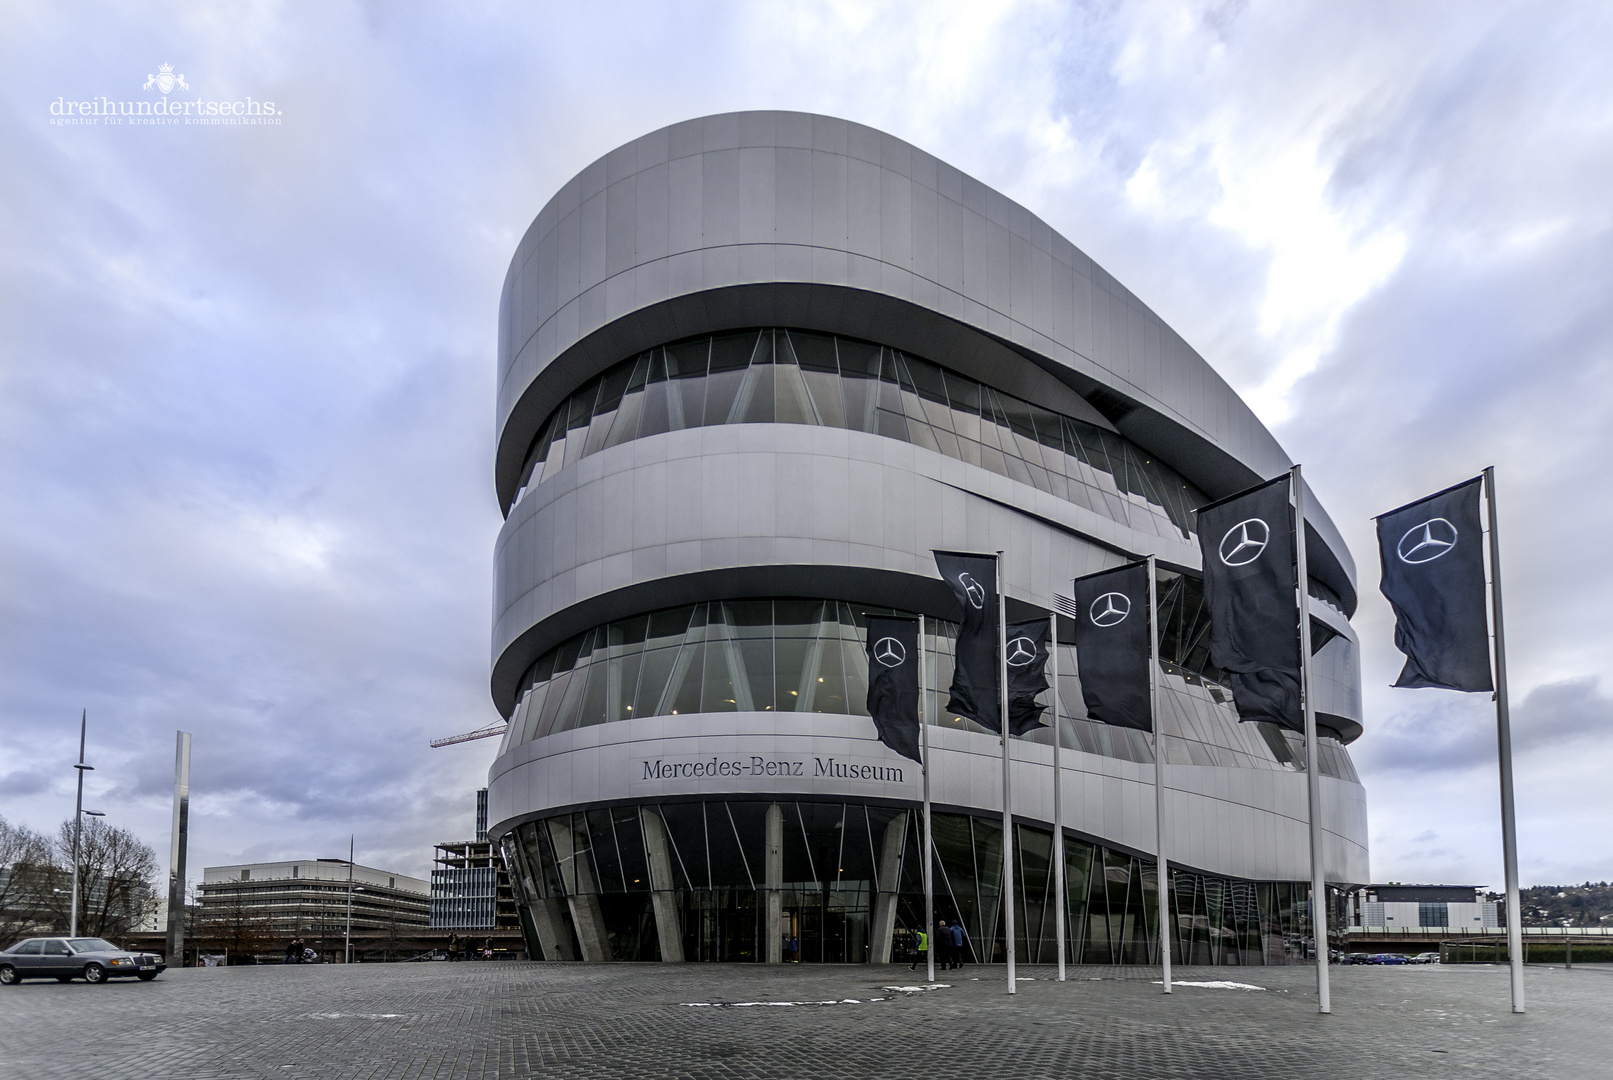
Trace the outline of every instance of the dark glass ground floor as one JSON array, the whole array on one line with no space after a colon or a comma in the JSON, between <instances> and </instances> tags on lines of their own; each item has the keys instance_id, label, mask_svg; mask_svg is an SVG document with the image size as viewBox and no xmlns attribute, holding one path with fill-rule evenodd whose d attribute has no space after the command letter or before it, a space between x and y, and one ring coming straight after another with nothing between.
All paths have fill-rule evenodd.
<instances>
[{"instance_id":1,"label":"dark glass ground floor","mask_svg":"<svg viewBox=\"0 0 1613 1080\"><path fill-rule=\"evenodd\" d=\"M518 893L530 954L550 959L865 962L907 958L924 914L921 814L913 807L843 802L715 800L616 805L524 823L505 836L501 846ZM1296 963L1308 955L1308 885L1297 882L1251 882L1176 870L1171 875L1172 957L1181 964L1261 965ZM1158 964L1157 874L1154 862L1065 834L1068 961L1087 964ZM999 962L1004 958L1000 818L935 812L935 916L966 928L965 962ZM1051 829L1015 823L1015 957L1026 963L1054 963L1057 957Z\"/></svg>"}]
</instances>

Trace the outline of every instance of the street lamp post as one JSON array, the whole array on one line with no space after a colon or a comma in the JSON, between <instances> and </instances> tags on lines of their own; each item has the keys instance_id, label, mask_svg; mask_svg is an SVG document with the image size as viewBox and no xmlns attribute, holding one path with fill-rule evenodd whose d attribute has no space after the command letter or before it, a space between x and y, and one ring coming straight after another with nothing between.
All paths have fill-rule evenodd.
<instances>
[{"instance_id":1,"label":"street lamp post","mask_svg":"<svg viewBox=\"0 0 1613 1080\"><path fill-rule=\"evenodd\" d=\"M74 866L72 894L70 912L70 937L77 937L79 890L79 872L80 868L79 847L80 823L82 816L105 817L103 812L81 809L82 797L80 793L80 804L75 821Z\"/></svg>"},{"instance_id":2,"label":"street lamp post","mask_svg":"<svg viewBox=\"0 0 1613 1080\"><path fill-rule=\"evenodd\" d=\"M344 964L351 963L351 944L350 940L351 932L352 906L354 887L353 881L354 861L354 837L350 835L349 875L346 902L346 913L344 935Z\"/></svg>"},{"instance_id":3,"label":"street lamp post","mask_svg":"<svg viewBox=\"0 0 1613 1080\"><path fill-rule=\"evenodd\" d=\"M70 937L77 937L80 871L79 858L82 826L84 773L94 769L84 761L87 729L87 708L81 715L80 761L74 766L77 771L77 793L74 824L72 884L70 902ZM105 816L97 813L92 816Z\"/></svg>"}]
</instances>

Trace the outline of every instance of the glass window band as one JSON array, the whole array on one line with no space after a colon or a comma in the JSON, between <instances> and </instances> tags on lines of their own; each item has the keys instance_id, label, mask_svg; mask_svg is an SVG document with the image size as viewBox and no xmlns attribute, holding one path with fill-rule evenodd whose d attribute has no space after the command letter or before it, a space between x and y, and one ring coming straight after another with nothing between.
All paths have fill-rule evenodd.
<instances>
[{"instance_id":1,"label":"glass window band","mask_svg":"<svg viewBox=\"0 0 1613 1080\"><path fill-rule=\"evenodd\" d=\"M918 445L1012 478L1145 532L1179 538L1191 535L1194 509L1209 499L1178 473L1114 432L1027 402L910 354L872 343L805 331L766 328L706 336L651 349L615 366L579 388L549 416L527 453L516 497L581 458L631 440L680 429L742 423L787 423L861 430Z\"/></svg>"},{"instance_id":2,"label":"glass window band","mask_svg":"<svg viewBox=\"0 0 1613 1080\"><path fill-rule=\"evenodd\" d=\"M525 905L549 902L560 932L572 936L567 900L589 907L604 919L611 960L660 960L659 926L651 910L650 856L641 821L652 816L665 840L671 880L652 884L672 901L684 958L691 961L760 962L767 957L766 819L770 811L782 817L779 894L785 960L849 963L870 962L877 888L885 851L896 853L896 930L891 960L911 959L915 932L924 926L923 854L917 817L899 807L854 802L740 799L663 802L589 809L520 824L502 848ZM1304 962L1310 915L1305 882L1241 880L1173 869L1170 880L1173 960L1194 965L1284 965ZM1160 957L1156 865L1152 860L1107 848L1065 832L1066 960L1086 964L1158 964ZM938 810L933 814L935 916L965 926L964 963L1001 963L1004 955L1001 820ZM1014 823L1016 953L1022 963L1056 963L1056 897L1051 832L1037 823Z\"/></svg>"},{"instance_id":3,"label":"glass window band","mask_svg":"<svg viewBox=\"0 0 1613 1080\"><path fill-rule=\"evenodd\" d=\"M886 608L828 599L760 598L705 602L651 612L592 628L550 649L529 667L500 752L552 734L630 718L732 712L787 712L867 716L866 614L906 614ZM1268 724L1240 724L1224 687L1203 673L1183 667L1179 653L1166 651L1162 669L1161 720L1169 763L1300 770L1306 757L1298 736ZM1059 657L1062 747L1147 764L1155 758L1150 734L1086 720L1073 646L1062 642ZM957 623L933 618L926 619L927 716L934 725L981 732L986 729L945 709L953 668ZM1318 743L1323 774L1356 781L1346 749L1326 736ZM1024 738L1051 745L1050 725Z\"/></svg>"}]
</instances>

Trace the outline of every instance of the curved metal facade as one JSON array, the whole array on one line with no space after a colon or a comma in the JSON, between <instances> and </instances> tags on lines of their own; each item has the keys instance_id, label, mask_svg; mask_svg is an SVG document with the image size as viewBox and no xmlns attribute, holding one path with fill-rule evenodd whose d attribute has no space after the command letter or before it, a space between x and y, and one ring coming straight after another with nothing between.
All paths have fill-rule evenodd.
<instances>
[{"instance_id":1,"label":"curved metal facade","mask_svg":"<svg viewBox=\"0 0 1613 1080\"><path fill-rule=\"evenodd\" d=\"M1072 578L1147 552L1189 574L1200 565L1195 538L1134 523L1124 494L1077 501L1011 473L850 424L715 421L600 443L533 475L528 457L568 398L644 352L698 337L768 327L843 337L911 355L1010 397L1106 431L1214 499L1290 466L1280 447L1229 387L1169 328L1086 256L1024 208L901 140L839 119L769 111L705 117L646 135L587 167L543 208L517 249L503 291L499 330L497 493L508 515L496 546L492 697L507 718L528 703L535 661L594 628L682 605L794 596L955 617L930 550L1007 550L1005 586L1014 616L1046 611ZM775 798L903 808L918 797L918 775L875 740L872 725L854 714L738 711L583 720L539 737L507 739L490 773L491 834L514 842L517 826L591 808ZM1267 759L1205 729L1238 729L1223 694L1188 670L1167 676L1174 705L1165 719L1173 862L1206 874L1257 883L1308 878L1304 778L1273 743ZM1152 761L1078 740L1065 734L1066 827L1106 849L1152 859ZM1352 629L1354 566L1332 523L1319 513L1310 546L1317 616L1338 634L1317 654L1319 708L1347 739L1360 731L1359 677ZM934 731L934 800L957 813L987 815L999 806L995 736L946 727ZM1324 788L1330 880L1368 881L1365 796L1340 744ZM1016 811L1035 823L1051 819L1051 749L1044 740L1016 744ZM802 771L696 773L695 764L736 759L802 763ZM651 866L672 817L640 828ZM663 940L676 919L665 904L654 909ZM1079 719L1079 695L1063 703Z\"/></svg>"}]
</instances>

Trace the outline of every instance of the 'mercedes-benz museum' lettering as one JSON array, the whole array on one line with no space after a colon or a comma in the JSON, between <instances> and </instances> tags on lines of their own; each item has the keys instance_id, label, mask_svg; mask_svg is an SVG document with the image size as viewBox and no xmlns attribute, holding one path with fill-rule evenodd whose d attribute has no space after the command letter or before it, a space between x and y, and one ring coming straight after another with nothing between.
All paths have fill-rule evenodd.
<instances>
[{"instance_id":1,"label":"'mercedes-benz museum' lettering","mask_svg":"<svg viewBox=\"0 0 1613 1080\"><path fill-rule=\"evenodd\" d=\"M718 777L828 777L843 779L904 783L904 768L900 766L845 762L833 758L814 757L809 760L781 760L752 755L746 758L727 759L717 757L690 761L642 760L642 781L713 778Z\"/></svg>"},{"instance_id":2,"label":"'mercedes-benz museum' lettering","mask_svg":"<svg viewBox=\"0 0 1613 1080\"><path fill-rule=\"evenodd\" d=\"M924 917L921 793L926 769L933 806L935 916L964 927L966 960L1004 959L1003 852L1014 853L1017 960L1054 963L1053 741L1059 738L1070 962L1157 964L1283 964L1302 960L1310 873L1305 749L1297 735L1271 722L1239 722L1224 673L1210 662L1196 509L1292 467L1281 446L1210 365L1140 300L1032 212L920 149L866 126L804 113L755 112L702 117L649 133L585 167L543 206L511 255L499 311L494 487L505 519L496 542L490 695L508 725L489 775L489 830L510 872L530 955L550 960L888 963L906 952ZM963 612L930 553L1004 551L998 588L1014 622L1045 618L1074 578L1156 556L1159 736L1087 717L1068 627L1055 653L1059 702L1041 691L1042 724L1009 740L1014 837L1003 844L1003 746L995 733L946 708ZM1362 732L1354 561L1324 509L1306 501L1311 621L1327 629L1312 657L1329 881L1344 886L1369 880L1366 801L1347 746ZM869 616L925 620L918 638L924 766L881 743L869 710ZM1153 785L1157 748L1168 764L1171 919L1159 932Z\"/></svg>"}]
</instances>

